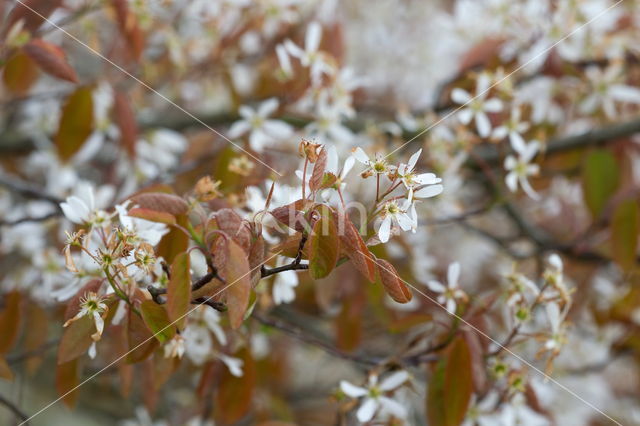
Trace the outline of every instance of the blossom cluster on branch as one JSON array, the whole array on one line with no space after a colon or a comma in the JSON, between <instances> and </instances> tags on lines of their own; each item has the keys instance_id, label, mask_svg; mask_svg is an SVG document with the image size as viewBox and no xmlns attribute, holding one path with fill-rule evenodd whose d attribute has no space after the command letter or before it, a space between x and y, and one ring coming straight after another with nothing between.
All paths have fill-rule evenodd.
<instances>
[{"instance_id":1,"label":"blossom cluster on branch","mask_svg":"<svg viewBox=\"0 0 640 426\"><path fill-rule=\"evenodd\" d=\"M53 403L43 408L0 394L0 405L23 422L55 409L56 397L79 410L94 410L87 401L99 394L110 416L125 425L232 424L336 424L523 425L637 423L640 293L638 289L638 235L640 231L639 66L640 1L465 0L424 2L301 0L163 0L16 0L0 7L0 378L47 389ZM40 374L50 366L55 378Z\"/></svg>"}]
</instances>

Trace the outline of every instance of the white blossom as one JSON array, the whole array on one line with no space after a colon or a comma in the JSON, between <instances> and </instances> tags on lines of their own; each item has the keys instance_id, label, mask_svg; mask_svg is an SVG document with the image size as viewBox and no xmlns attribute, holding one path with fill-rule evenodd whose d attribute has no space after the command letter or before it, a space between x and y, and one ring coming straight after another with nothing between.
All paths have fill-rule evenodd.
<instances>
[{"instance_id":1,"label":"white blossom","mask_svg":"<svg viewBox=\"0 0 640 426\"><path fill-rule=\"evenodd\" d=\"M384 395L387 393L395 390L409 380L409 374L403 370L391 374L384 379L378 384L378 376L374 374L370 374L367 387L361 387L354 385L347 381L340 381L340 387L343 393L352 398L357 398L361 399L360 405L356 415L361 424L371 421L379 410L381 414L388 414L400 419L406 418L407 412L405 407L396 401Z\"/></svg>"},{"instance_id":2,"label":"white blossom","mask_svg":"<svg viewBox=\"0 0 640 426\"><path fill-rule=\"evenodd\" d=\"M476 128L480 136L484 138L488 137L491 133L491 123L486 113L494 113L502 111L502 103L499 99L495 98L486 99L490 88L490 80L489 76L483 73L478 78L476 85L476 95L473 96L465 90L460 88L453 89L451 96L453 101L464 106L457 114L461 123L467 125L475 118Z\"/></svg>"}]
</instances>

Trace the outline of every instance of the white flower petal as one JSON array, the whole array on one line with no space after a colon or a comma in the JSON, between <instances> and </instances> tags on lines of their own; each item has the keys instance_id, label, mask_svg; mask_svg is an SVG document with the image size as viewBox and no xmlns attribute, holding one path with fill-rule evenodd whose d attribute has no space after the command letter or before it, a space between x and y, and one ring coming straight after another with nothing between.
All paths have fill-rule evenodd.
<instances>
[{"instance_id":1,"label":"white flower petal","mask_svg":"<svg viewBox=\"0 0 640 426\"><path fill-rule=\"evenodd\" d=\"M458 287L458 279L459 281L461 267L459 262L454 262L449 265L447 275L448 285L450 288L454 288Z\"/></svg>"},{"instance_id":2,"label":"white flower petal","mask_svg":"<svg viewBox=\"0 0 640 426\"><path fill-rule=\"evenodd\" d=\"M406 382L409 378L409 374L406 371L402 370L393 373L381 381L379 388L383 391L389 391L394 389Z\"/></svg>"},{"instance_id":3,"label":"white flower petal","mask_svg":"<svg viewBox=\"0 0 640 426\"><path fill-rule=\"evenodd\" d=\"M354 398L358 398L363 396L367 394L368 390L364 388L356 386L347 381L343 380L340 383L340 387L342 391L348 396Z\"/></svg>"},{"instance_id":4,"label":"white flower petal","mask_svg":"<svg viewBox=\"0 0 640 426\"><path fill-rule=\"evenodd\" d=\"M476 126L478 133L481 137L485 138L489 136L491 132L491 124L489 119L484 112L478 112L475 116Z\"/></svg>"},{"instance_id":5,"label":"white flower petal","mask_svg":"<svg viewBox=\"0 0 640 426\"><path fill-rule=\"evenodd\" d=\"M378 231L378 235L381 242L384 243L388 242L390 236L391 222L391 217L387 215L382 222Z\"/></svg>"},{"instance_id":6,"label":"white flower petal","mask_svg":"<svg viewBox=\"0 0 640 426\"><path fill-rule=\"evenodd\" d=\"M465 90L458 88L454 88L451 93L451 99L455 102L459 104L465 104L471 100L472 98L470 94Z\"/></svg>"},{"instance_id":7,"label":"white flower petal","mask_svg":"<svg viewBox=\"0 0 640 426\"><path fill-rule=\"evenodd\" d=\"M251 130L251 126L246 120L240 120L233 123L228 132L227 135L229 138L233 139L237 138Z\"/></svg>"},{"instance_id":8,"label":"white flower petal","mask_svg":"<svg viewBox=\"0 0 640 426\"><path fill-rule=\"evenodd\" d=\"M417 191L414 192L414 197L419 198L428 198L439 195L443 192L443 185L437 184L438 185L433 185L422 188Z\"/></svg>"},{"instance_id":9,"label":"white flower petal","mask_svg":"<svg viewBox=\"0 0 640 426\"><path fill-rule=\"evenodd\" d=\"M266 118L276 111L279 105L279 101L275 98L270 98L259 105L257 113L260 117Z\"/></svg>"},{"instance_id":10,"label":"white flower petal","mask_svg":"<svg viewBox=\"0 0 640 426\"><path fill-rule=\"evenodd\" d=\"M317 52L319 46L322 34L322 28L319 23L314 21L310 23L306 33L305 40L305 49L307 53Z\"/></svg>"},{"instance_id":11,"label":"white flower petal","mask_svg":"<svg viewBox=\"0 0 640 426\"><path fill-rule=\"evenodd\" d=\"M397 418L401 419L405 419L407 416L407 411L403 405L396 401L390 398L381 395L380 400L381 409Z\"/></svg>"},{"instance_id":12,"label":"white flower petal","mask_svg":"<svg viewBox=\"0 0 640 426\"><path fill-rule=\"evenodd\" d=\"M370 421L373 417L378 407L378 402L372 398L368 398L364 400L364 401L357 411L357 417L360 422L365 423Z\"/></svg>"},{"instance_id":13,"label":"white flower petal","mask_svg":"<svg viewBox=\"0 0 640 426\"><path fill-rule=\"evenodd\" d=\"M369 158L367 154L359 147L358 147L354 150L353 150L352 154L355 159L361 163L365 164L369 164Z\"/></svg>"},{"instance_id":14,"label":"white flower petal","mask_svg":"<svg viewBox=\"0 0 640 426\"><path fill-rule=\"evenodd\" d=\"M443 284L437 281L433 280L429 280L427 283L427 287L432 291L438 293L444 293L447 289Z\"/></svg>"}]
</instances>

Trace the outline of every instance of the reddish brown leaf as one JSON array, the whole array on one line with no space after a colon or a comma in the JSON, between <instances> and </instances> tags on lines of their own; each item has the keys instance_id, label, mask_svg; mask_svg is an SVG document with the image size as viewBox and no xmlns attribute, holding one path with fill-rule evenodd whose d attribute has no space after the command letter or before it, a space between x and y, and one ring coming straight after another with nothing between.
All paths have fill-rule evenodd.
<instances>
[{"instance_id":1,"label":"reddish brown leaf","mask_svg":"<svg viewBox=\"0 0 640 426\"><path fill-rule=\"evenodd\" d=\"M38 71L37 66L34 61L22 52L18 52L11 57L4 66L3 73L3 84L13 93L20 95L25 95L38 77Z\"/></svg>"},{"instance_id":2,"label":"reddish brown leaf","mask_svg":"<svg viewBox=\"0 0 640 426\"><path fill-rule=\"evenodd\" d=\"M141 208L161 212L168 213L175 216L187 213L189 207L187 202L182 198L176 195L157 192L146 192L131 197L132 202Z\"/></svg>"},{"instance_id":3,"label":"reddish brown leaf","mask_svg":"<svg viewBox=\"0 0 640 426\"><path fill-rule=\"evenodd\" d=\"M58 364L63 364L82 356L89 348L93 342L91 337L96 331L95 325L91 317L85 315L79 319L69 324L64 330L58 349Z\"/></svg>"},{"instance_id":4,"label":"reddish brown leaf","mask_svg":"<svg viewBox=\"0 0 640 426\"><path fill-rule=\"evenodd\" d=\"M188 312L190 307L191 295L190 267L189 256L188 252L184 252L175 257L171 267L171 271L167 294L167 309L169 320L174 323L178 329L182 329Z\"/></svg>"},{"instance_id":5,"label":"reddish brown leaf","mask_svg":"<svg viewBox=\"0 0 640 426\"><path fill-rule=\"evenodd\" d=\"M234 355L243 360L243 375L240 377L236 377L231 374L226 367L222 367L221 375L215 398L215 407L225 407L220 410L216 410L216 424L221 424L226 425L235 424L247 414L252 406L254 390L256 385L256 371L255 364L252 358L249 350L245 348Z\"/></svg>"},{"instance_id":6,"label":"reddish brown leaf","mask_svg":"<svg viewBox=\"0 0 640 426\"><path fill-rule=\"evenodd\" d=\"M64 161L69 160L82 146L87 139L92 133L94 125L93 103L92 90L90 87L80 87L68 98L63 108L58 130L55 138L55 142L58 152L59 157Z\"/></svg>"},{"instance_id":7,"label":"reddish brown leaf","mask_svg":"<svg viewBox=\"0 0 640 426\"><path fill-rule=\"evenodd\" d=\"M135 61L139 60L144 48L144 40L143 35L138 23L136 15L129 9L127 0L112 0L116 13L117 20L122 34L126 42L126 45Z\"/></svg>"},{"instance_id":8,"label":"reddish brown leaf","mask_svg":"<svg viewBox=\"0 0 640 426\"><path fill-rule=\"evenodd\" d=\"M21 0L21 4L16 2L14 9L9 14L5 28L8 30L12 28L14 24L22 20L24 23L24 29L28 31L35 31L44 22L45 18L48 18L54 10L60 6L62 0Z\"/></svg>"},{"instance_id":9,"label":"reddish brown leaf","mask_svg":"<svg viewBox=\"0 0 640 426\"><path fill-rule=\"evenodd\" d=\"M164 235L158 246L157 252L158 256L162 256L167 262L172 262L177 255L187 250L189 243L189 238L182 230L177 227L172 227L168 233ZM188 218L184 215L179 215L176 219L176 223L183 228L187 228Z\"/></svg>"},{"instance_id":10,"label":"reddish brown leaf","mask_svg":"<svg viewBox=\"0 0 640 426\"><path fill-rule=\"evenodd\" d=\"M80 379L80 371L78 358L63 364L58 364L56 370L56 389L61 396L63 396L63 402L70 408L74 406L77 400L78 394L77 389L73 390L79 385Z\"/></svg>"},{"instance_id":11,"label":"reddish brown leaf","mask_svg":"<svg viewBox=\"0 0 640 426\"><path fill-rule=\"evenodd\" d=\"M3 295L2 305L3 305L2 311L0 311L0 354L6 353L13 347L18 337L21 322L20 307L22 298L20 293L18 291L14 290Z\"/></svg>"},{"instance_id":12,"label":"reddish brown leaf","mask_svg":"<svg viewBox=\"0 0 640 426\"><path fill-rule=\"evenodd\" d=\"M362 336L362 316L364 305L361 300L354 298L344 300L340 314L336 317L335 324L337 343L338 348L345 351L351 351L356 349L361 342Z\"/></svg>"},{"instance_id":13,"label":"reddish brown leaf","mask_svg":"<svg viewBox=\"0 0 640 426\"><path fill-rule=\"evenodd\" d=\"M128 352L126 359L127 363L137 363L146 359L151 355L158 345L158 340L154 338L143 320L136 314L130 310L128 310L126 329L126 338L128 346Z\"/></svg>"},{"instance_id":14,"label":"reddish brown leaf","mask_svg":"<svg viewBox=\"0 0 640 426\"><path fill-rule=\"evenodd\" d=\"M309 188L314 192L321 188L323 180L323 178L327 163L327 153L326 148L322 147L319 152L318 157L314 165L313 171L309 183Z\"/></svg>"},{"instance_id":15,"label":"reddish brown leaf","mask_svg":"<svg viewBox=\"0 0 640 426\"><path fill-rule=\"evenodd\" d=\"M9 381L13 381L14 375L10 367L6 361L3 357L0 357L0 379L4 379Z\"/></svg>"},{"instance_id":16,"label":"reddish brown leaf","mask_svg":"<svg viewBox=\"0 0 640 426\"><path fill-rule=\"evenodd\" d=\"M483 394L487 390L488 382L485 358L485 353L479 334L474 330L473 330L467 328L463 330L463 335L470 353L471 360L473 384L475 391L479 394Z\"/></svg>"},{"instance_id":17,"label":"reddish brown leaf","mask_svg":"<svg viewBox=\"0 0 640 426\"><path fill-rule=\"evenodd\" d=\"M122 92L116 91L114 95L114 103L113 110L115 122L117 124L120 134L120 142L123 147L131 158L135 158L136 154L136 144L138 136L138 128L135 114L128 96Z\"/></svg>"},{"instance_id":18,"label":"reddish brown leaf","mask_svg":"<svg viewBox=\"0 0 640 426\"><path fill-rule=\"evenodd\" d=\"M41 39L33 39L23 47L23 51L46 73L54 77L74 83L79 83L78 77L75 71L69 64L66 59L64 52L58 46Z\"/></svg>"},{"instance_id":19,"label":"reddish brown leaf","mask_svg":"<svg viewBox=\"0 0 640 426\"><path fill-rule=\"evenodd\" d=\"M249 263L249 267L252 272L251 277L252 287L256 286L261 278L261 274L260 267L264 262L265 254L265 247L264 238L259 234L252 244L248 259Z\"/></svg>"},{"instance_id":20,"label":"reddish brown leaf","mask_svg":"<svg viewBox=\"0 0 640 426\"><path fill-rule=\"evenodd\" d=\"M412 298L412 293L400 278L397 272L391 263L383 259L376 259L377 269L383 286L388 295L395 301L399 303L408 303Z\"/></svg>"},{"instance_id":21,"label":"reddish brown leaf","mask_svg":"<svg viewBox=\"0 0 640 426\"><path fill-rule=\"evenodd\" d=\"M127 215L130 216L135 217L153 222L163 223L169 225L174 225L176 222L176 217L169 213L157 211L149 209L137 207L134 207L128 211Z\"/></svg>"},{"instance_id":22,"label":"reddish brown leaf","mask_svg":"<svg viewBox=\"0 0 640 426\"><path fill-rule=\"evenodd\" d=\"M251 245L252 235L249 222L242 219L236 212L231 209L222 209L217 211L215 216L218 229L222 231L230 237L244 249L248 255Z\"/></svg>"},{"instance_id":23,"label":"reddish brown leaf","mask_svg":"<svg viewBox=\"0 0 640 426\"><path fill-rule=\"evenodd\" d=\"M226 260L224 266L224 277L226 281L225 286L225 290L230 323L233 328L239 328L243 321L245 313L248 307L251 289L251 283L249 263L247 256L243 249L231 239L227 239L226 244Z\"/></svg>"},{"instance_id":24,"label":"reddish brown leaf","mask_svg":"<svg viewBox=\"0 0 640 426\"><path fill-rule=\"evenodd\" d=\"M342 253L348 257L352 262L355 268L371 282L375 282L376 270L376 266L373 256L355 226L347 216L341 211L336 213L336 218L338 226L338 233L340 237L340 241L343 248Z\"/></svg>"},{"instance_id":25,"label":"reddish brown leaf","mask_svg":"<svg viewBox=\"0 0 640 426\"><path fill-rule=\"evenodd\" d=\"M50 320L45 309L34 303L28 303L26 309L26 322L29 326L25 328L24 332L23 345L25 352L31 352L37 355L30 357L26 360L26 369L31 374L36 371L43 359L43 355L38 353L46 342L49 335L49 328Z\"/></svg>"},{"instance_id":26,"label":"reddish brown leaf","mask_svg":"<svg viewBox=\"0 0 640 426\"><path fill-rule=\"evenodd\" d=\"M461 424L467 412L473 389L471 354L465 340L461 337L456 337L447 349L433 372L428 388L426 403L427 407L427 413L430 425L439 426L457 426Z\"/></svg>"}]
</instances>

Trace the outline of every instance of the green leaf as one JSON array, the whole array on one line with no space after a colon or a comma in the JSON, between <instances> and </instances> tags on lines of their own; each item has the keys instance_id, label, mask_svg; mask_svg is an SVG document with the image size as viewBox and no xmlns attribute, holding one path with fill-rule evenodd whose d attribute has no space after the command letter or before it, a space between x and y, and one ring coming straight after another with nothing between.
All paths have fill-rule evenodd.
<instances>
[{"instance_id":1,"label":"green leaf","mask_svg":"<svg viewBox=\"0 0 640 426\"><path fill-rule=\"evenodd\" d=\"M471 354L466 342L462 337L457 337L452 342L435 368L428 387L427 398L427 413L430 426L457 426L461 424L467 412L473 388Z\"/></svg>"},{"instance_id":2,"label":"green leaf","mask_svg":"<svg viewBox=\"0 0 640 426\"><path fill-rule=\"evenodd\" d=\"M146 300L141 303L140 309L144 322L158 340L163 343L173 338L175 334L175 326L171 324L166 310L160 305L151 300Z\"/></svg>"},{"instance_id":3,"label":"green leaf","mask_svg":"<svg viewBox=\"0 0 640 426\"><path fill-rule=\"evenodd\" d=\"M611 226L611 238L613 258L618 264L626 270L632 269L636 262L639 225L639 217L638 206L635 200L627 200L620 203L617 207L613 215Z\"/></svg>"},{"instance_id":4,"label":"green leaf","mask_svg":"<svg viewBox=\"0 0 640 426\"><path fill-rule=\"evenodd\" d=\"M591 213L594 220L600 216L608 201L618 187L619 181L619 169L614 155L608 150L602 149L590 152L587 157L582 172L582 182L585 202Z\"/></svg>"},{"instance_id":5,"label":"green leaf","mask_svg":"<svg viewBox=\"0 0 640 426\"><path fill-rule=\"evenodd\" d=\"M322 206L317 211L321 216L315 223L309 238L309 271L312 278L317 279L326 277L335 268L338 258L340 246L336 225L333 219L333 215L328 206Z\"/></svg>"},{"instance_id":6,"label":"green leaf","mask_svg":"<svg viewBox=\"0 0 640 426\"><path fill-rule=\"evenodd\" d=\"M78 88L67 100L62 110L62 114L59 125L58 131L55 137L55 142L59 156L64 161L68 161L82 146L93 131L94 125L93 105L92 88L88 86Z\"/></svg>"},{"instance_id":7,"label":"green leaf","mask_svg":"<svg viewBox=\"0 0 640 426\"><path fill-rule=\"evenodd\" d=\"M86 315L70 323L64 330L58 349L58 364L63 364L73 360L86 353L93 342L91 337L96 331L95 325L92 317Z\"/></svg>"},{"instance_id":8,"label":"green leaf","mask_svg":"<svg viewBox=\"0 0 640 426\"><path fill-rule=\"evenodd\" d=\"M251 280L249 263L246 252L237 243L230 239L226 240L227 251L224 268L225 276L226 297L230 323L233 328L239 328L244 319L244 315L248 307L249 303L251 288Z\"/></svg>"},{"instance_id":9,"label":"green leaf","mask_svg":"<svg viewBox=\"0 0 640 426\"><path fill-rule=\"evenodd\" d=\"M190 306L191 296L191 290L189 256L188 252L184 252L176 256L171 266L170 280L168 285L167 298L167 310L170 321L175 323L178 329L182 329Z\"/></svg>"},{"instance_id":10,"label":"green leaf","mask_svg":"<svg viewBox=\"0 0 640 426\"><path fill-rule=\"evenodd\" d=\"M22 95L28 92L30 88L37 78L39 74L37 67L34 61L23 52L18 52L9 59L4 66L3 73L3 81L5 86L12 92L19 95Z\"/></svg>"}]
</instances>

